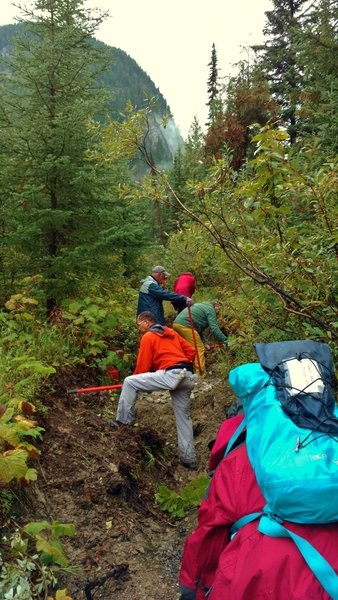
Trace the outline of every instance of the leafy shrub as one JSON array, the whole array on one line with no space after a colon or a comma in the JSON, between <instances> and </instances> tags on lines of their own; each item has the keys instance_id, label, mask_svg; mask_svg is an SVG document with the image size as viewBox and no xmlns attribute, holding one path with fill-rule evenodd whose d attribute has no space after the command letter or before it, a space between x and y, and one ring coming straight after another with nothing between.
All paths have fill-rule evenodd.
<instances>
[{"instance_id":1,"label":"leafy shrub","mask_svg":"<svg viewBox=\"0 0 338 600\"><path fill-rule=\"evenodd\" d=\"M159 485L158 491L155 495L155 498L159 505L162 511L167 512L174 518L182 518L190 508L199 506L202 498L205 494L210 482L209 478L203 475L191 482L184 487L180 493L173 492L167 487L163 485Z\"/></svg>"},{"instance_id":2,"label":"leafy shrub","mask_svg":"<svg viewBox=\"0 0 338 600\"><path fill-rule=\"evenodd\" d=\"M39 457L39 450L31 443L30 438L34 438L41 439L43 429L37 426L37 423L28 417L21 414L17 414L17 410L12 406L0 405L0 485L7 486L12 480L28 482L36 479L36 471L28 466L28 459ZM28 403L21 403L15 408L30 412L35 408Z\"/></svg>"},{"instance_id":3,"label":"leafy shrub","mask_svg":"<svg viewBox=\"0 0 338 600\"><path fill-rule=\"evenodd\" d=\"M120 371L123 377L130 371L130 364L133 358L137 345L137 331L135 325L135 310L129 299L124 302L120 297L119 300L100 297L87 297L82 300L72 301L65 301L61 314L65 334L72 337L75 341L77 347L78 361L97 366L100 370L104 371L108 365L114 364Z\"/></svg>"},{"instance_id":4,"label":"leafy shrub","mask_svg":"<svg viewBox=\"0 0 338 600\"><path fill-rule=\"evenodd\" d=\"M47 599L47 593L57 585L57 574L68 567L68 563L60 537L65 536L73 536L75 532L73 525L62 524L56 521L52 522L43 521L28 524L21 530L17 529L8 535L3 535L1 540L0 561L1 570L0 577L0 597L4 600L31 600L43 597ZM56 594L56 600L71 600L64 590L59 590Z\"/></svg>"}]
</instances>

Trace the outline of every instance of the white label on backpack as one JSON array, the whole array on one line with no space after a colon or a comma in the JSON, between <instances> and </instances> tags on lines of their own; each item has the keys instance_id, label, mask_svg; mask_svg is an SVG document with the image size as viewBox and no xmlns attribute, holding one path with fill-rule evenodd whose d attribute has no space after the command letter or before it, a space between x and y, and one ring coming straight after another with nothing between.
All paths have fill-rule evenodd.
<instances>
[{"instance_id":1,"label":"white label on backpack","mask_svg":"<svg viewBox=\"0 0 338 600\"><path fill-rule=\"evenodd\" d=\"M286 373L286 385L289 387L288 392L292 397L300 392L309 393L323 393L325 387L319 371L317 362L315 360L306 358L300 359L300 360L295 358L285 361Z\"/></svg>"}]
</instances>

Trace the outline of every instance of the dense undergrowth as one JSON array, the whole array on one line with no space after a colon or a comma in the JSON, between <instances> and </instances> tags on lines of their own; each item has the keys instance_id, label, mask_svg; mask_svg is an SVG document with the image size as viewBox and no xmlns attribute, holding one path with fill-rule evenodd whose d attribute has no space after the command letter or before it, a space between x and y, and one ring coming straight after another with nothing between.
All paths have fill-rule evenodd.
<instances>
[{"instance_id":1,"label":"dense undergrowth","mask_svg":"<svg viewBox=\"0 0 338 600\"><path fill-rule=\"evenodd\" d=\"M27 485L38 477L33 461L41 455L39 447L44 431L39 423L46 410L41 390L48 390L50 376L66 366L74 369L87 367L94 375L98 384L111 383L107 375L107 365L115 365L123 378L131 369L136 346L136 331L134 327L134 310L129 296L125 293L125 303L107 298L87 297L80 301L68 301L46 321L43 317L37 300L23 291L10 298L0 316L1 343L0 348L0 366L2 374L0 390L0 511L2 526L0 594L4 600L15 598L26 599L45 597L48 590L57 588L58 573L70 568L62 544L62 537L75 534L73 525L47 521L19 525L15 516L15 499L21 487ZM66 591L58 590L56 600L67 600Z\"/></svg>"},{"instance_id":2,"label":"dense undergrowth","mask_svg":"<svg viewBox=\"0 0 338 600\"><path fill-rule=\"evenodd\" d=\"M47 322L31 288L26 281L26 289L11 297L0 314L0 366L2 374L0 385L0 509L3 526L2 541L0 588L3 599L18 598L22 599L39 598L53 590L59 600L67 599L66 591L57 589L58 574L70 568L62 544L62 537L75 534L72 524L40 522L19 525L15 515L14 498L21 486L26 486L38 476L33 461L39 457L44 431L40 424L46 409L41 390L47 391L51 385L50 380L60 370L65 368L89 370L93 383L100 385L111 383L107 373L107 366L115 365L122 379L132 371L138 346L138 336L135 325L136 290L120 291L103 297L93 293L81 299L66 300ZM229 352L223 354L214 371L224 374L235 365L255 359L254 341L274 341L292 338L292 326L271 306L258 306L259 298L243 294L236 297L221 287L200 289L196 295L196 301L218 297L223 300L219 322L229 336ZM165 489L159 490L157 500L162 508L174 517L182 517L186 506L197 504L205 489L205 481L197 482L178 494ZM173 313L170 304L166 302L166 311L169 324Z\"/></svg>"}]
</instances>

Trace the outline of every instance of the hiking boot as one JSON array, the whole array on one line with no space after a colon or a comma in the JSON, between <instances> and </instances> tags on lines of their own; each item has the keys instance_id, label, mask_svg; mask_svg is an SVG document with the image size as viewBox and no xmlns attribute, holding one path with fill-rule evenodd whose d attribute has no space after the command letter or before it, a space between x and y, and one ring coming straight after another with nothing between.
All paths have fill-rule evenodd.
<instances>
[{"instance_id":1,"label":"hiking boot","mask_svg":"<svg viewBox=\"0 0 338 600\"><path fill-rule=\"evenodd\" d=\"M180 464L185 468L192 470L197 470L197 461L190 462L190 463L180 459Z\"/></svg>"},{"instance_id":2,"label":"hiking boot","mask_svg":"<svg viewBox=\"0 0 338 600\"><path fill-rule=\"evenodd\" d=\"M108 426L112 427L117 429L123 426L127 426L126 425L119 421L107 420L106 422Z\"/></svg>"}]
</instances>

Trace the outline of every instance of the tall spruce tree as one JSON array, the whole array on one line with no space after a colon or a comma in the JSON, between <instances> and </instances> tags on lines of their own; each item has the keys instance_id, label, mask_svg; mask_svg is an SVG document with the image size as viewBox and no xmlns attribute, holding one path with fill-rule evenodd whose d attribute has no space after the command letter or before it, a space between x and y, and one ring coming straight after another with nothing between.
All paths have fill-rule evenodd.
<instances>
[{"instance_id":1,"label":"tall spruce tree","mask_svg":"<svg viewBox=\"0 0 338 600\"><path fill-rule=\"evenodd\" d=\"M338 51L337 36L338 4L333 0L320 0L310 11L309 21L305 29L304 36L300 50L301 59L305 63L303 86L300 97L301 101L299 107L299 117L302 127L302 135L308 138L315 135L321 142L321 152L327 155L336 155L338 146Z\"/></svg>"},{"instance_id":2,"label":"tall spruce tree","mask_svg":"<svg viewBox=\"0 0 338 600\"><path fill-rule=\"evenodd\" d=\"M267 21L263 31L267 39L264 45L252 46L259 57L262 70L270 84L271 91L281 108L281 116L288 129L291 143L295 142L298 133L297 122L297 108L303 77L304 65L300 64L300 58L299 51L302 28L307 21L308 11L313 2L309 0L272 0L273 10L265 12Z\"/></svg>"},{"instance_id":3,"label":"tall spruce tree","mask_svg":"<svg viewBox=\"0 0 338 600\"><path fill-rule=\"evenodd\" d=\"M102 118L106 93L97 87L98 75L108 63L107 54L93 44L92 35L105 17L102 13L89 13L84 9L82 0L35 0L31 9L21 7L21 20L24 25L5 67L5 84L1 101L2 141L0 150L4 158L1 182L5 201L1 208L6 242L5 251L15 252L17 260L17 277L41 273L48 314L64 296L74 292L82 278L103 266L109 250L102 242L101 231L111 223L108 195L109 177L103 166L93 160L90 151L97 142L98 129L89 125L93 118Z\"/></svg>"},{"instance_id":4,"label":"tall spruce tree","mask_svg":"<svg viewBox=\"0 0 338 600\"><path fill-rule=\"evenodd\" d=\"M199 122L195 116L189 130L187 139L184 148L183 160L188 179L188 177L194 178L200 174L204 158L204 136Z\"/></svg>"},{"instance_id":5,"label":"tall spruce tree","mask_svg":"<svg viewBox=\"0 0 338 600\"><path fill-rule=\"evenodd\" d=\"M208 126L212 125L217 115L220 111L221 107L220 93L220 89L217 64L218 64L217 52L216 51L215 45L213 42L210 62L208 63L208 67L210 67L208 80L207 85L208 100L207 105L209 107L208 114L208 120L206 124Z\"/></svg>"}]
</instances>

